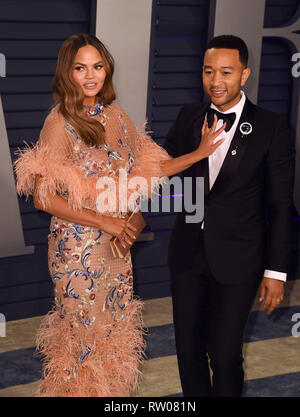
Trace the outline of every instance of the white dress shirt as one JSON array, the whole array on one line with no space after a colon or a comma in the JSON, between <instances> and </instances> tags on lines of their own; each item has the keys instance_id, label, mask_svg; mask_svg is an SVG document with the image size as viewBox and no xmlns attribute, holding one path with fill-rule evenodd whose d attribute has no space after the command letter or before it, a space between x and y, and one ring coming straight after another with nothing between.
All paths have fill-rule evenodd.
<instances>
[{"instance_id":1,"label":"white dress shirt","mask_svg":"<svg viewBox=\"0 0 300 417\"><path fill-rule=\"evenodd\" d=\"M211 189L219 173L224 160L229 148L237 127L243 110L246 99L245 93L241 89L241 98L239 102L228 110L220 113L229 113L236 112L236 118L234 124L228 132L222 131L220 135L215 139L215 142L222 138L226 140L218 147L214 153L210 155L208 160L209 164L209 188ZM277 279L282 281L286 281L287 274L285 273L269 270L264 270L264 277L272 278ZM216 130L222 127L223 123L221 118L217 123ZM210 107L220 112L212 103ZM205 226L203 221L202 228Z\"/></svg>"}]
</instances>

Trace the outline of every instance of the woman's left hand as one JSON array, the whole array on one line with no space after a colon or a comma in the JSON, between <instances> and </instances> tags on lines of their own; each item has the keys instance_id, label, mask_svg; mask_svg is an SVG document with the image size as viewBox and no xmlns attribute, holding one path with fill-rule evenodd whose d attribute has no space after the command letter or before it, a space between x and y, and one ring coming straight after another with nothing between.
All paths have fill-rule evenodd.
<instances>
[{"instance_id":1,"label":"woman's left hand","mask_svg":"<svg viewBox=\"0 0 300 417\"><path fill-rule=\"evenodd\" d=\"M223 143L225 139L223 138L219 140L214 143L214 141L226 127L226 123L223 123L222 127L215 131L217 125L218 119L216 115L214 115L214 120L210 129L205 119L201 131L201 141L196 151L195 151L199 156L199 160L207 157L214 153L219 146Z\"/></svg>"}]
</instances>

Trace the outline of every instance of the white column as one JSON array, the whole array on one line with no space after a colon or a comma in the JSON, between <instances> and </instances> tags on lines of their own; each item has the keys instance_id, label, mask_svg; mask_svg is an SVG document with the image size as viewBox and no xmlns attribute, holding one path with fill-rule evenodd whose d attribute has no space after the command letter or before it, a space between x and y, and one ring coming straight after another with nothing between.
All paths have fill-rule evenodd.
<instances>
[{"instance_id":1,"label":"white column","mask_svg":"<svg viewBox=\"0 0 300 417\"><path fill-rule=\"evenodd\" d=\"M296 165L294 195L294 199L295 205L299 214L300 214L300 97L299 78L294 83L294 87L293 91L294 95L293 105L297 107L297 121L295 126L296 140L295 146L296 150ZM297 19L289 25L287 26L276 28L265 28L263 32L264 36L275 36L283 38L289 40L294 46L297 51L300 52L300 35L295 32L299 30L300 20L300 5L297 12ZM291 72L293 76L293 73L292 69L293 63L291 60Z\"/></svg>"},{"instance_id":2,"label":"white column","mask_svg":"<svg viewBox=\"0 0 300 417\"><path fill-rule=\"evenodd\" d=\"M262 43L265 6L265 0L216 0L214 28L213 35L216 36L227 34L236 35L243 39L247 44L249 51L249 66L251 69L251 75L246 84L244 89L249 99L255 103L257 102L259 78Z\"/></svg>"},{"instance_id":3,"label":"white column","mask_svg":"<svg viewBox=\"0 0 300 417\"><path fill-rule=\"evenodd\" d=\"M97 7L96 35L105 45L115 59L115 73L113 81L116 88L117 98L116 102L125 110L136 124L140 125L144 123L146 116L148 82L149 64L149 57L151 26L152 0L97 0Z\"/></svg>"},{"instance_id":4,"label":"white column","mask_svg":"<svg viewBox=\"0 0 300 417\"><path fill-rule=\"evenodd\" d=\"M30 246L26 247L24 241L23 231L14 178L11 158L2 104L1 95L0 98L0 178L1 201L0 208L0 257L5 257L30 254L34 252L34 247Z\"/></svg>"},{"instance_id":5,"label":"white column","mask_svg":"<svg viewBox=\"0 0 300 417\"><path fill-rule=\"evenodd\" d=\"M263 37L280 37L289 40L294 46L296 51L300 52L300 36L295 32L299 30L300 18L300 5L292 21L286 26L268 28L264 28L265 0L214 0L212 9L211 22L213 29L213 36L225 34L232 34L240 37L247 43L249 50L249 65L252 71L251 75L244 89L250 99L255 103L257 102L262 42ZM299 214L300 212L300 113L300 102L299 87L294 82L293 101L293 111L295 115L293 122L296 135L296 171L294 193L294 200ZM293 64L291 60L291 71Z\"/></svg>"}]
</instances>

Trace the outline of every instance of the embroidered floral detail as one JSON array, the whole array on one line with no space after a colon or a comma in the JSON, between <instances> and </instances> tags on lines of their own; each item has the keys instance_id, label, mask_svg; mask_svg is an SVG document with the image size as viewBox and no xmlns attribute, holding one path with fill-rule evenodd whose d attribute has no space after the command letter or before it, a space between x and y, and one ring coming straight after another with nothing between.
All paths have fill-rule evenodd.
<instances>
[{"instance_id":1,"label":"embroidered floral detail","mask_svg":"<svg viewBox=\"0 0 300 417\"><path fill-rule=\"evenodd\" d=\"M134 156L130 153L128 153L128 166L126 172L127 170L127 174L129 174L131 171L133 166L134 160Z\"/></svg>"},{"instance_id":2,"label":"embroidered floral detail","mask_svg":"<svg viewBox=\"0 0 300 417\"><path fill-rule=\"evenodd\" d=\"M118 151L114 151L110 150L107 152L108 158L108 164L111 169L111 164L112 160L123 160L123 159L119 153Z\"/></svg>"},{"instance_id":3,"label":"embroidered floral detail","mask_svg":"<svg viewBox=\"0 0 300 417\"><path fill-rule=\"evenodd\" d=\"M104 126L106 126L107 120L109 119L108 115L104 112L103 111L100 115L100 123ZM108 106L109 108L111 107L109 106Z\"/></svg>"},{"instance_id":4,"label":"embroidered floral detail","mask_svg":"<svg viewBox=\"0 0 300 417\"><path fill-rule=\"evenodd\" d=\"M114 317L116 313L118 308L121 310L125 310L127 305L132 301L133 293L133 287L132 270L128 270L127 274L119 274L115 279L116 284L110 289L108 293L105 301L103 307L103 311L108 308L111 308Z\"/></svg>"},{"instance_id":5,"label":"embroidered floral detail","mask_svg":"<svg viewBox=\"0 0 300 417\"><path fill-rule=\"evenodd\" d=\"M80 361L82 362L85 358L91 351L91 349L88 345L86 349L86 350L80 357Z\"/></svg>"},{"instance_id":6,"label":"embroidered floral detail","mask_svg":"<svg viewBox=\"0 0 300 417\"><path fill-rule=\"evenodd\" d=\"M62 319L67 315L66 310L64 308L64 304L62 304L61 297L55 297L55 301L59 312L60 313L59 317Z\"/></svg>"},{"instance_id":7,"label":"embroidered floral detail","mask_svg":"<svg viewBox=\"0 0 300 417\"><path fill-rule=\"evenodd\" d=\"M84 148L84 146L76 146L76 162L75 160L76 165L82 167L87 177L94 175L108 175L110 172L113 176L115 173L112 169L112 161L117 160L123 161L123 158L119 152L111 149L109 145L105 144L106 145L101 145ZM104 152L98 154L96 152L100 150ZM98 160L99 156L103 159Z\"/></svg>"},{"instance_id":8,"label":"embroidered floral detail","mask_svg":"<svg viewBox=\"0 0 300 417\"><path fill-rule=\"evenodd\" d=\"M69 122L65 121L64 127L66 131L73 135L75 138L76 139L81 139L77 132Z\"/></svg>"},{"instance_id":9,"label":"embroidered floral detail","mask_svg":"<svg viewBox=\"0 0 300 417\"><path fill-rule=\"evenodd\" d=\"M122 114L119 114L118 117L120 122L120 126L123 133L124 133L125 139L127 139L127 135L128 133L126 125L123 119ZM126 141L127 143L127 140Z\"/></svg>"},{"instance_id":10,"label":"embroidered floral detail","mask_svg":"<svg viewBox=\"0 0 300 417\"><path fill-rule=\"evenodd\" d=\"M75 223L59 224L56 219L51 232L55 238L57 250L52 251L54 259L50 265L56 267L59 261L66 264L65 273L59 272L52 274L52 281L64 279L67 285L62 287L63 295L64 298L71 298L80 301L77 312L77 317L80 323L89 326L95 319L95 317L90 317L85 309L87 305L93 306L95 297L95 292L100 284L100 278L105 270L103 259L99 264L97 268L91 269L90 255L92 254L94 246L101 244L101 237L103 233L100 229L95 236L95 230ZM82 280L86 282L85 289L85 293L81 294L77 288L82 288L77 285L78 280ZM72 243L72 247L75 240L78 252L71 252L71 249L67 245ZM82 235L92 236L86 240L84 244L82 244ZM77 268L71 267L74 262L78 264ZM87 301L85 295L89 296Z\"/></svg>"}]
</instances>

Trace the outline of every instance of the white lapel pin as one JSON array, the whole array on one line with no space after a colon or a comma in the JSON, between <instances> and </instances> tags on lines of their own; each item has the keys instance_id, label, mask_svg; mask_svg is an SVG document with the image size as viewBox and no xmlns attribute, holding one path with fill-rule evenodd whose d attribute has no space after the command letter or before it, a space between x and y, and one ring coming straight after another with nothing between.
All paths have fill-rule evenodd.
<instances>
[{"instance_id":1,"label":"white lapel pin","mask_svg":"<svg viewBox=\"0 0 300 417\"><path fill-rule=\"evenodd\" d=\"M252 125L248 122L243 122L240 126L240 132L244 135L249 135L252 131L253 130Z\"/></svg>"}]
</instances>

